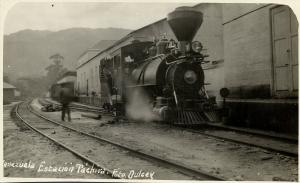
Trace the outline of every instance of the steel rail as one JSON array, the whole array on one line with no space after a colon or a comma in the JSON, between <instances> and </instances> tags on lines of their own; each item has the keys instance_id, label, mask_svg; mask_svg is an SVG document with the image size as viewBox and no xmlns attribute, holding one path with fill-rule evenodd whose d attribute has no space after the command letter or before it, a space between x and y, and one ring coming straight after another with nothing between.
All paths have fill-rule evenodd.
<instances>
[{"instance_id":1,"label":"steel rail","mask_svg":"<svg viewBox=\"0 0 300 183\"><path fill-rule=\"evenodd\" d=\"M219 129L231 130L232 131L243 133L251 135L255 135L263 137L265 137L273 139L277 139L281 141L285 141L297 144L298 142L298 137L294 137L286 135L280 134L274 134L266 132L253 129L242 128L240 127L236 127L225 125L210 123L205 124L207 125L214 128Z\"/></svg>"},{"instance_id":2,"label":"steel rail","mask_svg":"<svg viewBox=\"0 0 300 183\"><path fill-rule=\"evenodd\" d=\"M150 154L140 149L135 149L131 147L126 146L108 139L87 133L77 129L65 125L48 118L37 112L30 107L28 106L31 112L39 117L63 127L78 133L81 134L85 135L106 143L113 145L128 151L134 154L140 158L145 159L152 162L154 161L160 165L164 165L168 168L172 167L173 168L178 171L186 175L196 178L200 180L219 180L223 181L226 179L211 174L207 172L188 167L185 166L176 161L172 160L167 160L162 157L152 154Z\"/></svg>"},{"instance_id":3,"label":"steel rail","mask_svg":"<svg viewBox=\"0 0 300 183\"><path fill-rule=\"evenodd\" d=\"M247 145L249 146L262 148L268 150L290 156L295 157L299 156L298 155L298 153L293 152L283 149L278 149L267 146L256 144L246 142L229 138L223 137L217 135L207 134L207 133L192 129L180 127L176 126L176 128L183 130L189 131L195 133L201 134L203 135L212 137L224 140L229 141L240 144ZM230 128L224 127L217 125L213 125L207 124L205 125L209 126L230 131L230 130L244 134L257 135L257 136L266 137L271 139L275 139L293 142L294 144L295 140L294 139L283 137L277 137L274 135L270 135L262 133L250 132L249 132L245 130L241 130L237 128ZM84 109L84 110L93 112L93 110L91 110L88 108ZM76 106L75 109L78 109ZM54 105L58 105L60 104L56 104Z\"/></svg>"},{"instance_id":4,"label":"steel rail","mask_svg":"<svg viewBox=\"0 0 300 183\"><path fill-rule=\"evenodd\" d=\"M48 139L49 139L57 145L67 150L76 156L80 159L85 161L91 164L92 167L93 165L98 168L103 170L104 171L106 175L110 175L111 178L117 179L120 177L114 177L112 171L113 173L113 171L109 169L104 166L97 163L85 156L79 152L75 150L70 147L59 142L53 138L45 134L36 128L29 124L29 122L24 119L19 113L18 111L19 107L23 102L18 104L17 105L15 109L16 116L32 130L45 137Z\"/></svg>"},{"instance_id":5,"label":"steel rail","mask_svg":"<svg viewBox=\"0 0 300 183\"><path fill-rule=\"evenodd\" d=\"M192 129L184 128L180 128L181 130L185 130L190 132L199 134L211 137L236 143L250 146L255 147L256 147L268 150L279 153L293 157L298 157L298 153L297 153L283 149L271 148L273 147L261 145L247 142L239 140L231 139L233 138L228 138L216 135L210 134L196 130Z\"/></svg>"}]
</instances>

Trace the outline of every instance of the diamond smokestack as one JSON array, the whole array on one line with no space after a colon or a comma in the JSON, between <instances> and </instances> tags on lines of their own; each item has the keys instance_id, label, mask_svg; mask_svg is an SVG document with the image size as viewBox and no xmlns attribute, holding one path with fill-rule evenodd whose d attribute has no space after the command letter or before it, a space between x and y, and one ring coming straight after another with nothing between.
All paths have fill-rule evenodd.
<instances>
[{"instance_id":1,"label":"diamond smokestack","mask_svg":"<svg viewBox=\"0 0 300 183\"><path fill-rule=\"evenodd\" d=\"M202 23L203 18L203 14L199 11L194 10L192 7L178 7L172 12L168 14L167 19L168 22L175 35L179 42L180 41L184 41L191 42L200 27Z\"/></svg>"}]
</instances>

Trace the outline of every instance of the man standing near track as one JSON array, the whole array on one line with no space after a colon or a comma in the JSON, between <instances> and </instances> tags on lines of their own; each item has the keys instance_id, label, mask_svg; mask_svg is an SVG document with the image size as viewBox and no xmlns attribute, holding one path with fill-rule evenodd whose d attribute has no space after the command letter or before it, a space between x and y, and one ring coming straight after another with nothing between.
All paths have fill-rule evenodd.
<instances>
[{"instance_id":1,"label":"man standing near track","mask_svg":"<svg viewBox=\"0 0 300 183\"><path fill-rule=\"evenodd\" d=\"M71 102L72 98L72 94L70 89L65 87L63 87L60 92L60 101L62 105L62 114L61 118L63 122L64 121L65 115L66 112L68 116L68 120L70 123L71 119L71 115L70 112L69 103Z\"/></svg>"}]
</instances>

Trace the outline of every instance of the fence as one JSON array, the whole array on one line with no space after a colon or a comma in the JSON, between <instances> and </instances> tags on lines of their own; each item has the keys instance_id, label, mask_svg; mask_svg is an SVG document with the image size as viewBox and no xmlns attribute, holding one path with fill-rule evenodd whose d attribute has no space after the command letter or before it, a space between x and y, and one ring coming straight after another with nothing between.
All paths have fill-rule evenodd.
<instances>
[{"instance_id":1,"label":"fence","mask_svg":"<svg viewBox=\"0 0 300 183\"><path fill-rule=\"evenodd\" d=\"M100 107L102 107L103 104L108 101L107 98L108 97L104 97L90 96L79 96L78 99L79 97L79 102L84 104Z\"/></svg>"}]
</instances>

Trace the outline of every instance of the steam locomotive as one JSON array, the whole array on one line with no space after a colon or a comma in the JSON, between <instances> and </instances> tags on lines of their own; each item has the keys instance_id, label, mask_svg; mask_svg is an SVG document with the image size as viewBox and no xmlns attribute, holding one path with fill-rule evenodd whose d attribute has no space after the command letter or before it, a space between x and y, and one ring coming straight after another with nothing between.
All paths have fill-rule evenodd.
<instances>
[{"instance_id":1,"label":"steam locomotive","mask_svg":"<svg viewBox=\"0 0 300 183\"><path fill-rule=\"evenodd\" d=\"M147 97L147 102L151 107L151 111L162 121L168 122L179 125L201 124L206 122L215 120L213 111L215 103L215 100L207 95L204 82L205 78L203 70L201 65L207 56L201 53L203 47L201 43L196 41L192 42L193 38L200 27L203 19L203 14L188 7L180 7L168 14L167 20L178 41L163 39L155 43L151 42L134 42L120 49L122 58L114 58L112 62L109 59L102 63L101 68L101 82L107 84L107 91L109 94L109 101L110 105L114 105L121 113L125 114L127 105L136 96L131 96L135 91L144 92ZM145 100L139 98L136 100Z\"/></svg>"}]
</instances>

